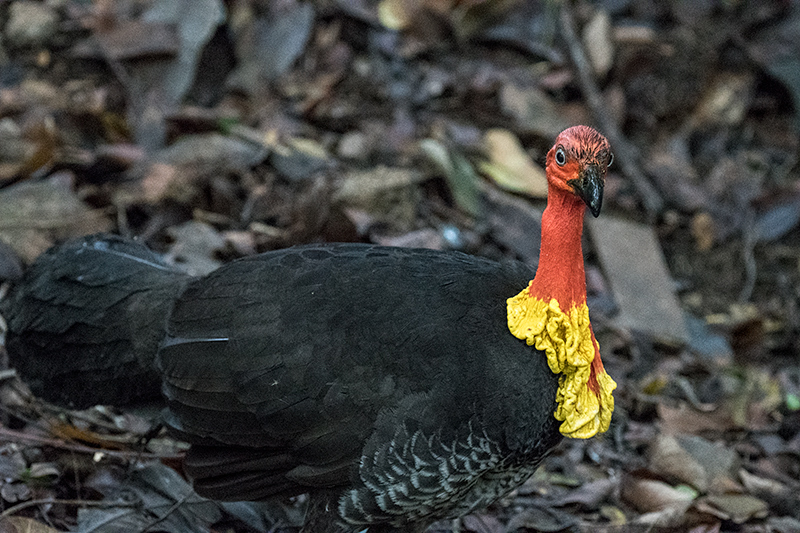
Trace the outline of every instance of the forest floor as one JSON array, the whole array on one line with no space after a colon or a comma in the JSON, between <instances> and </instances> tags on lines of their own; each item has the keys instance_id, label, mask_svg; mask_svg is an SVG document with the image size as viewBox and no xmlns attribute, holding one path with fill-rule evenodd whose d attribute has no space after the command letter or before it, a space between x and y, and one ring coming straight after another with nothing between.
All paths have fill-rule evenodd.
<instances>
[{"instance_id":1,"label":"forest floor","mask_svg":"<svg viewBox=\"0 0 800 533\"><path fill-rule=\"evenodd\" d=\"M4 294L23 269L52 244L89 233L108 231L138 238L193 274L203 274L234 258L301 243L350 241L446 249L536 263L544 196L543 157L562 128L583 122L609 137L616 158L607 178L602 215L587 222L585 245L590 311L608 373L618 382L613 428L600 438L567 441L553 452L530 481L495 505L460 520L461 532L599 531L799 532L800 521L800 2L793 0L530 2L507 0L331 0L317 2L238 0L0 0L0 277ZM75 413L32 399L12 365L0 374L0 532L107 531L297 531L304 498L269 504L222 504L198 498L176 472L182 445L150 431L157 414L119 411L114 405ZM429 531L453 532L452 523L439 523Z\"/></svg>"}]
</instances>

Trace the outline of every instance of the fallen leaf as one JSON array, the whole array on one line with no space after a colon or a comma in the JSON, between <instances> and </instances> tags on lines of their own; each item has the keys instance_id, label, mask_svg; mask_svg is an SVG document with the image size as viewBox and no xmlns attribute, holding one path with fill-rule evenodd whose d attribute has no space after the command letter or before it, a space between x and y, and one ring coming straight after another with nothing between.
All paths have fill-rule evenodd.
<instances>
[{"instance_id":1,"label":"fallen leaf","mask_svg":"<svg viewBox=\"0 0 800 533\"><path fill-rule=\"evenodd\" d=\"M72 188L72 176L66 172L60 172L41 182L23 182L0 190L0 239L11 247L22 259L25 263L31 263L36 257L58 241L86 234L107 231L112 227L105 212L92 209L77 197Z\"/></svg>"},{"instance_id":2,"label":"fallen leaf","mask_svg":"<svg viewBox=\"0 0 800 533\"><path fill-rule=\"evenodd\" d=\"M150 4L141 17L141 23L174 27L179 41L177 53L171 56L149 61L130 61L125 65L126 75L120 79L128 93L127 119L133 132L137 144L149 151L154 151L163 147L167 137L165 118L183 99L195 79L197 68L203 49L225 19L225 10L221 0L166 0Z\"/></svg>"},{"instance_id":3,"label":"fallen leaf","mask_svg":"<svg viewBox=\"0 0 800 533\"><path fill-rule=\"evenodd\" d=\"M240 6L232 7L232 23L228 25L232 31L237 50L237 67L226 82L227 86L234 87L256 96L263 90L264 82L277 80L291 67L304 52L314 29L315 17L314 3L291 1L266 4L260 15L254 14L252 7Z\"/></svg>"},{"instance_id":4,"label":"fallen leaf","mask_svg":"<svg viewBox=\"0 0 800 533\"><path fill-rule=\"evenodd\" d=\"M620 309L617 321L622 327L651 334L660 341L680 345L685 344L689 338L682 311L675 294L674 284L667 268L662 250L652 227L610 216L588 219L588 226L602 265Z\"/></svg>"},{"instance_id":5,"label":"fallen leaf","mask_svg":"<svg viewBox=\"0 0 800 533\"><path fill-rule=\"evenodd\" d=\"M61 471L55 463L36 462L31 464L27 473L27 476L32 479L39 481L39 482L46 481L46 478L56 479L61 475Z\"/></svg>"},{"instance_id":6,"label":"fallen leaf","mask_svg":"<svg viewBox=\"0 0 800 533\"><path fill-rule=\"evenodd\" d=\"M656 440L651 457L651 467L658 473L691 485L701 492L720 492L740 488L733 479L739 466L739 457L735 451L719 443L713 443L699 436L691 435L662 436Z\"/></svg>"},{"instance_id":7,"label":"fallen leaf","mask_svg":"<svg viewBox=\"0 0 800 533\"><path fill-rule=\"evenodd\" d=\"M511 192L526 194L536 198L545 198L547 194L547 182L544 170L540 167L534 164L530 157L524 150L518 139L512 132L502 129L490 129L485 134L483 139L486 152L489 157L489 161L480 164L479 169L502 188Z\"/></svg>"},{"instance_id":8,"label":"fallen leaf","mask_svg":"<svg viewBox=\"0 0 800 533\"><path fill-rule=\"evenodd\" d=\"M139 200L138 195L146 202L155 203L168 199L187 203L201 193L200 189L208 179L229 174L241 174L263 160L268 151L264 146L235 137L214 133L187 137L158 152L153 158L153 162L147 169L137 191L126 190L121 193L120 202L127 203Z\"/></svg>"},{"instance_id":9,"label":"fallen leaf","mask_svg":"<svg viewBox=\"0 0 800 533\"><path fill-rule=\"evenodd\" d=\"M686 313L685 320L689 337L688 349L693 353L698 355L704 359L715 364L720 364L731 363L733 356L733 351L726 337L721 334L714 332L705 321Z\"/></svg>"},{"instance_id":10,"label":"fallen leaf","mask_svg":"<svg viewBox=\"0 0 800 533\"><path fill-rule=\"evenodd\" d=\"M656 407L661 426L666 433L678 434L682 433L689 434L696 434L706 431L722 432L737 428L729 411L725 409L719 409L713 412L704 412L696 410L685 404L675 407L660 403Z\"/></svg>"},{"instance_id":11,"label":"fallen leaf","mask_svg":"<svg viewBox=\"0 0 800 533\"><path fill-rule=\"evenodd\" d=\"M118 61L159 56L172 56L178 54L180 42L176 29L174 25L161 22L147 22L139 20L120 20L111 28L101 27L92 36L74 46L71 53L77 57L98 59L109 58Z\"/></svg>"},{"instance_id":12,"label":"fallen leaf","mask_svg":"<svg viewBox=\"0 0 800 533\"><path fill-rule=\"evenodd\" d=\"M611 20L607 12L602 9L598 9L594 15L585 26L583 30L583 43L591 64L597 77L602 80L610 70L613 65L614 55L614 43L612 39L612 29Z\"/></svg>"},{"instance_id":13,"label":"fallen leaf","mask_svg":"<svg viewBox=\"0 0 800 533\"><path fill-rule=\"evenodd\" d=\"M708 487L708 475L703 466L694 459L689 452L682 447L673 435L661 434L651 443L649 467L657 474L666 478L672 478L680 482L689 484L703 493Z\"/></svg>"},{"instance_id":14,"label":"fallen leaf","mask_svg":"<svg viewBox=\"0 0 800 533\"><path fill-rule=\"evenodd\" d=\"M362 219L365 223L360 229L365 230L376 222L384 222L395 232L403 233L412 230L417 216L417 207L420 195L418 185L423 179L422 174L413 169L400 167L389 167L381 165L367 170L354 170L345 174L339 188L333 196L334 203L344 207L346 213L367 214L369 219Z\"/></svg>"},{"instance_id":15,"label":"fallen leaf","mask_svg":"<svg viewBox=\"0 0 800 533\"><path fill-rule=\"evenodd\" d=\"M788 486L775 480L755 475L742 468L739 472L739 476L745 489L749 492L759 497L766 498L789 498L797 496Z\"/></svg>"},{"instance_id":16,"label":"fallen leaf","mask_svg":"<svg viewBox=\"0 0 800 533\"><path fill-rule=\"evenodd\" d=\"M465 531L477 531L489 533L501 533L507 530L496 516L484 512L479 514L469 514L461 519L461 525Z\"/></svg>"},{"instance_id":17,"label":"fallen leaf","mask_svg":"<svg viewBox=\"0 0 800 533\"><path fill-rule=\"evenodd\" d=\"M691 223L691 233L695 240L696 249L700 252L705 252L709 250L713 247L715 236L715 225L712 216L706 212L699 212L693 216Z\"/></svg>"},{"instance_id":18,"label":"fallen leaf","mask_svg":"<svg viewBox=\"0 0 800 533\"><path fill-rule=\"evenodd\" d=\"M420 0L381 0L378 6L378 19L382 25L388 29L398 31L402 30L408 27L419 10L421 6Z\"/></svg>"},{"instance_id":19,"label":"fallen leaf","mask_svg":"<svg viewBox=\"0 0 800 533\"><path fill-rule=\"evenodd\" d=\"M753 518L764 518L768 512L768 506L764 501L749 495L743 494L723 494L721 495L710 495L703 498L699 501L695 503L695 507L699 510L710 512L725 520L730 520L738 524L743 523Z\"/></svg>"},{"instance_id":20,"label":"fallen leaf","mask_svg":"<svg viewBox=\"0 0 800 533\"><path fill-rule=\"evenodd\" d=\"M637 526L645 526L644 531L660 530L662 528L668 531L687 531L687 511L691 506L691 502L686 503L668 506L660 510L642 514L631 521L631 524Z\"/></svg>"},{"instance_id":21,"label":"fallen leaf","mask_svg":"<svg viewBox=\"0 0 800 533\"><path fill-rule=\"evenodd\" d=\"M98 488L104 495L104 499L109 505L104 508L82 508L78 510L78 530L96 533L115 533L121 531L146 531L158 521L158 529L173 532L191 532L201 533L210 531L210 525L222 518L218 504L197 495L186 481L174 470L160 463L154 463L137 470L133 470L125 479L109 485L99 484Z\"/></svg>"},{"instance_id":22,"label":"fallen leaf","mask_svg":"<svg viewBox=\"0 0 800 533\"><path fill-rule=\"evenodd\" d=\"M15 444L5 444L0 447L0 480L6 480L11 481L20 479L21 475L27 467L27 462L23 456L21 448Z\"/></svg>"},{"instance_id":23,"label":"fallen leaf","mask_svg":"<svg viewBox=\"0 0 800 533\"><path fill-rule=\"evenodd\" d=\"M171 245L169 251L166 255L167 260L171 262L191 275L205 275L217 269L223 263L214 255L225 247L225 240L217 230L208 224L195 221L189 221L180 225L169 228L168 233L174 241Z\"/></svg>"},{"instance_id":24,"label":"fallen leaf","mask_svg":"<svg viewBox=\"0 0 800 533\"><path fill-rule=\"evenodd\" d=\"M0 122L0 182L6 181L18 177L26 178L43 175L51 168L57 156L57 152L60 145L59 134L52 116L38 110L30 117L20 127L9 118ZM48 98L42 95L46 102L40 109L48 109L55 103L56 97Z\"/></svg>"},{"instance_id":25,"label":"fallen leaf","mask_svg":"<svg viewBox=\"0 0 800 533\"><path fill-rule=\"evenodd\" d=\"M291 181L299 181L314 178L316 173L330 165L327 151L317 142L311 139L291 138L283 145L275 145L273 150L269 157L270 162L281 176Z\"/></svg>"},{"instance_id":26,"label":"fallen leaf","mask_svg":"<svg viewBox=\"0 0 800 533\"><path fill-rule=\"evenodd\" d=\"M59 25L59 14L54 6L37 2L23 1L11 3L4 17L4 36L5 46L39 48L47 45L56 33Z\"/></svg>"},{"instance_id":27,"label":"fallen leaf","mask_svg":"<svg viewBox=\"0 0 800 533\"><path fill-rule=\"evenodd\" d=\"M647 174L651 176L664 196L670 198L671 202L686 211L691 212L710 209L712 205L712 200L708 192L699 185L699 177L693 165L693 161L689 146L689 142L685 134L677 134L661 142L654 143L648 154L643 160Z\"/></svg>"},{"instance_id":28,"label":"fallen leaf","mask_svg":"<svg viewBox=\"0 0 800 533\"><path fill-rule=\"evenodd\" d=\"M770 207L763 212L758 214L755 223L754 233L757 242L771 242L781 238L796 227L800 221L800 198L795 196Z\"/></svg>"},{"instance_id":29,"label":"fallen leaf","mask_svg":"<svg viewBox=\"0 0 800 533\"><path fill-rule=\"evenodd\" d=\"M0 519L0 530L3 533L60 533L58 530L28 517L16 516L9 516ZM14 528L12 529L5 529L7 528Z\"/></svg>"},{"instance_id":30,"label":"fallen leaf","mask_svg":"<svg viewBox=\"0 0 800 533\"><path fill-rule=\"evenodd\" d=\"M781 517L769 517L766 522L766 526L772 531L776 533L797 533L800 529L800 520L789 516L785 516Z\"/></svg>"},{"instance_id":31,"label":"fallen leaf","mask_svg":"<svg viewBox=\"0 0 800 533\"><path fill-rule=\"evenodd\" d=\"M16 483L3 483L0 487L0 495L5 502L14 503L27 500L31 498L31 491L27 484L20 482Z\"/></svg>"},{"instance_id":32,"label":"fallen leaf","mask_svg":"<svg viewBox=\"0 0 800 533\"><path fill-rule=\"evenodd\" d=\"M500 21L504 20L512 9L522 3L518 0L478 0L469 2L453 2L456 6L451 15L453 29L459 40L463 41L486 33L488 29L496 27ZM428 4L436 4L437 0L429 0Z\"/></svg>"},{"instance_id":33,"label":"fallen leaf","mask_svg":"<svg viewBox=\"0 0 800 533\"><path fill-rule=\"evenodd\" d=\"M717 126L721 125L732 126L739 125L743 120L747 112L750 108L755 81L754 76L750 73L730 73L726 72L719 75L709 84L694 111L691 118L693 127L697 128Z\"/></svg>"},{"instance_id":34,"label":"fallen leaf","mask_svg":"<svg viewBox=\"0 0 800 533\"><path fill-rule=\"evenodd\" d=\"M619 508L614 506L607 505L600 508L600 515L604 518L609 521L612 526L624 526L628 521L626 516L624 512Z\"/></svg>"},{"instance_id":35,"label":"fallen leaf","mask_svg":"<svg viewBox=\"0 0 800 533\"><path fill-rule=\"evenodd\" d=\"M540 532L557 532L570 530L577 525L579 521L577 517L569 513L552 508L548 506L531 505L522 512L514 516L509 522L505 531L518 531L527 529Z\"/></svg>"},{"instance_id":36,"label":"fallen leaf","mask_svg":"<svg viewBox=\"0 0 800 533\"><path fill-rule=\"evenodd\" d=\"M22 264L19 257L11 247L1 240L0 241L0 280L18 280L23 274Z\"/></svg>"},{"instance_id":37,"label":"fallen leaf","mask_svg":"<svg viewBox=\"0 0 800 533\"><path fill-rule=\"evenodd\" d=\"M512 84L506 84L501 88L499 96L502 111L515 119L515 128L526 133L539 135L544 138L555 139L561 131L571 125L552 98L543 91L537 88L517 86Z\"/></svg>"},{"instance_id":38,"label":"fallen leaf","mask_svg":"<svg viewBox=\"0 0 800 533\"><path fill-rule=\"evenodd\" d=\"M562 506L574 504L578 504L584 508L592 510L597 509L602 501L609 497L619 485L618 479L608 478L602 478L597 480L585 483L577 489L571 491L561 498L555 501L553 505Z\"/></svg>"},{"instance_id":39,"label":"fallen leaf","mask_svg":"<svg viewBox=\"0 0 800 533\"><path fill-rule=\"evenodd\" d=\"M480 210L480 198L479 189L480 179L469 161L465 157L455 150L449 150L439 141L432 139L425 139L420 142L420 146L423 152L445 177L456 204L463 210L471 215L476 216Z\"/></svg>"},{"instance_id":40,"label":"fallen leaf","mask_svg":"<svg viewBox=\"0 0 800 533\"><path fill-rule=\"evenodd\" d=\"M621 497L639 511L644 513L661 511L668 508L675 509L686 509L695 498L696 494L689 491L676 488L662 481L644 478L634 475L628 475L621 483Z\"/></svg>"}]
</instances>

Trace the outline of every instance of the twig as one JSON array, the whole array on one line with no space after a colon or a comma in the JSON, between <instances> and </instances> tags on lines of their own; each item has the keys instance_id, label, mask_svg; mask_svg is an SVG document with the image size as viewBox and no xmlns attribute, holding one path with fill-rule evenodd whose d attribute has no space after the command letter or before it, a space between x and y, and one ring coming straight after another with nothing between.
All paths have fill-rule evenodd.
<instances>
[{"instance_id":1,"label":"twig","mask_svg":"<svg viewBox=\"0 0 800 533\"><path fill-rule=\"evenodd\" d=\"M0 513L0 518L5 518L14 515L19 511L29 507L45 504L75 505L89 507L135 507L139 503L127 503L116 501L117 502L70 499L63 500L55 499L38 499L36 500L31 500L17 504L5 510Z\"/></svg>"},{"instance_id":2,"label":"twig","mask_svg":"<svg viewBox=\"0 0 800 533\"><path fill-rule=\"evenodd\" d=\"M151 530L155 526L164 521L191 497L196 494L192 490L188 490L179 500L176 500L164 514L158 517L140 529L138 533L144 533Z\"/></svg>"},{"instance_id":3,"label":"twig","mask_svg":"<svg viewBox=\"0 0 800 533\"><path fill-rule=\"evenodd\" d=\"M135 451L125 451L109 450L101 448L95 448L75 443L70 443L55 439L27 434L13 430L0 426L0 440L4 440L12 442L28 442L40 445L82 453L93 454L100 452L107 456L125 459L179 459L183 455L161 455L152 453Z\"/></svg>"},{"instance_id":4,"label":"twig","mask_svg":"<svg viewBox=\"0 0 800 533\"><path fill-rule=\"evenodd\" d=\"M577 71L580 86L589 107L602 130L611 143L615 156L615 161L619 163L623 173L631 180L642 200L648 216L652 220L659 214L663 207L664 202L660 194L645 175L639 164L638 150L628 142L614 122L605 111L606 105L594 78L592 68L583 49L575 28L574 18L572 14L569 0L564 0L562 4L560 22L572 61Z\"/></svg>"}]
</instances>

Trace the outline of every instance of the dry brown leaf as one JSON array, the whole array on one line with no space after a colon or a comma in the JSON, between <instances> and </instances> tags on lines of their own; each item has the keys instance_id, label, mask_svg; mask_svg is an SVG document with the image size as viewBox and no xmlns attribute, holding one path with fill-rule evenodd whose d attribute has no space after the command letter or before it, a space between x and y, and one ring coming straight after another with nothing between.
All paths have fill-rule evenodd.
<instances>
[{"instance_id":1,"label":"dry brown leaf","mask_svg":"<svg viewBox=\"0 0 800 533\"><path fill-rule=\"evenodd\" d=\"M703 252L710 250L713 246L715 238L715 224L712 216L706 212L700 212L693 217L691 223L691 233L695 240L695 244L698 251Z\"/></svg>"},{"instance_id":2,"label":"dry brown leaf","mask_svg":"<svg viewBox=\"0 0 800 533\"><path fill-rule=\"evenodd\" d=\"M91 39L77 45L74 51L75 55L101 58L110 57L117 61L148 57L171 56L177 55L180 50L180 37L176 26L163 22L156 22L136 20L124 20L106 31L96 31Z\"/></svg>"},{"instance_id":3,"label":"dry brown leaf","mask_svg":"<svg viewBox=\"0 0 800 533\"><path fill-rule=\"evenodd\" d=\"M656 438L651 447L650 454L650 468L658 474L668 478L673 478L690 485L701 491L705 491L708 486L708 476L703 466L693 459L690 453L681 446L676 438L671 435L661 434Z\"/></svg>"},{"instance_id":4,"label":"dry brown leaf","mask_svg":"<svg viewBox=\"0 0 800 533\"><path fill-rule=\"evenodd\" d=\"M730 520L736 523L743 523L753 518L763 518L767 515L768 507L764 501L749 495L741 494L725 494L721 495L710 495L705 497L696 503L695 506L698 510L708 512L724 520Z\"/></svg>"},{"instance_id":5,"label":"dry brown leaf","mask_svg":"<svg viewBox=\"0 0 800 533\"><path fill-rule=\"evenodd\" d=\"M3 533L59 533L59 530L53 528L47 525L27 517L17 516L10 516L0 519L0 531Z\"/></svg>"},{"instance_id":6,"label":"dry brown leaf","mask_svg":"<svg viewBox=\"0 0 800 533\"><path fill-rule=\"evenodd\" d=\"M169 193L170 189L178 180L178 170L174 165L163 163L155 163L151 165L147 174L141 183L144 200L151 203L157 202L164 198L177 195Z\"/></svg>"},{"instance_id":7,"label":"dry brown leaf","mask_svg":"<svg viewBox=\"0 0 800 533\"><path fill-rule=\"evenodd\" d=\"M755 80L752 73L721 73L716 78L707 88L695 110L691 119L695 127L708 127L718 125L737 125L742 122L750 106Z\"/></svg>"},{"instance_id":8,"label":"dry brown leaf","mask_svg":"<svg viewBox=\"0 0 800 533\"><path fill-rule=\"evenodd\" d=\"M215 177L243 173L262 160L267 154L266 148L262 145L234 137L214 133L187 137L160 151L155 157L140 184L140 190L132 193L134 197L120 199L124 203L138 200L137 194L145 201L152 203L167 199L187 203L200 194L200 189L208 179ZM129 196L132 191L125 191Z\"/></svg>"},{"instance_id":9,"label":"dry brown leaf","mask_svg":"<svg viewBox=\"0 0 800 533\"><path fill-rule=\"evenodd\" d=\"M612 36L613 31L610 18L608 14L605 10L598 10L584 28L582 36L585 48L591 64L597 76L601 79L605 77L613 65L614 55L615 51Z\"/></svg>"},{"instance_id":10,"label":"dry brown leaf","mask_svg":"<svg viewBox=\"0 0 800 533\"><path fill-rule=\"evenodd\" d=\"M741 486L733 479L739 467L739 457L735 451L721 443L716 443L694 435L663 435L655 442L651 458L651 467L660 474L671 477L688 484L703 492L723 493L733 491L741 491Z\"/></svg>"},{"instance_id":11,"label":"dry brown leaf","mask_svg":"<svg viewBox=\"0 0 800 533\"><path fill-rule=\"evenodd\" d=\"M659 242L652 227L620 218L604 216L597 218L589 218L588 223L592 238L620 309L618 321L621 326L637 331L649 333L662 342L681 345L686 343L689 337L682 310L676 297L674 285Z\"/></svg>"},{"instance_id":12,"label":"dry brown leaf","mask_svg":"<svg viewBox=\"0 0 800 533\"><path fill-rule=\"evenodd\" d=\"M345 175L341 185L334 195L333 200L346 211L354 210L368 214L372 222L379 221L390 225L392 230L402 232L411 230L416 219L416 211L420 192L417 185L422 179L422 175L417 171L406 168L379 166L371 169L351 171Z\"/></svg>"},{"instance_id":13,"label":"dry brown leaf","mask_svg":"<svg viewBox=\"0 0 800 533\"><path fill-rule=\"evenodd\" d=\"M752 474L746 470L742 469L739 473L740 478L746 490L759 495L782 495L791 493L791 489L778 481Z\"/></svg>"},{"instance_id":14,"label":"dry brown leaf","mask_svg":"<svg viewBox=\"0 0 800 533\"><path fill-rule=\"evenodd\" d=\"M597 508L603 500L610 496L619 485L619 480L616 478L602 478L582 485L577 489L571 491L561 499L557 501L557 505L579 504L587 509L593 510Z\"/></svg>"},{"instance_id":15,"label":"dry brown leaf","mask_svg":"<svg viewBox=\"0 0 800 533\"><path fill-rule=\"evenodd\" d=\"M378 18L382 25L388 29L397 31L405 29L409 26L421 8L423 2L420 0L382 0L378 6Z\"/></svg>"},{"instance_id":16,"label":"dry brown leaf","mask_svg":"<svg viewBox=\"0 0 800 533\"><path fill-rule=\"evenodd\" d=\"M225 247L225 240L215 228L208 224L196 221L189 221L180 225L169 228L168 233L174 240L167 255L168 260L191 275L206 275L221 266L222 262L214 256Z\"/></svg>"},{"instance_id":17,"label":"dry brown leaf","mask_svg":"<svg viewBox=\"0 0 800 533\"><path fill-rule=\"evenodd\" d=\"M489 129L483 137L485 151L489 157L489 161L481 163L479 167L482 172L487 175L502 188L512 192L525 194L537 198L544 198L547 194L547 182L544 170L540 167L534 164L530 157L524 150L518 138L510 131L503 129Z\"/></svg>"},{"instance_id":18,"label":"dry brown leaf","mask_svg":"<svg viewBox=\"0 0 800 533\"><path fill-rule=\"evenodd\" d=\"M77 197L72 188L72 176L67 173L60 173L40 182L24 182L0 190L0 239L11 247L28 264L57 241L63 240L82 235L110 230L111 225L105 213L98 210L93 210Z\"/></svg>"},{"instance_id":19,"label":"dry brown leaf","mask_svg":"<svg viewBox=\"0 0 800 533\"><path fill-rule=\"evenodd\" d=\"M643 478L635 475L629 475L621 484L622 498L633 506L639 511L644 513L661 511L670 508L686 508L694 500L695 495L688 491L677 489L664 482L652 479Z\"/></svg>"},{"instance_id":20,"label":"dry brown leaf","mask_svg":"<svg viewBox=\"0 0 800 533\"><path fill-rule=\"evenodd\" d=\"M661 421L661 427L665 433L678 434L696 434L706 431L716 431L721 432L737 428L729 411L723 408L712 412L704 412L698 411L685 404L675 407L660 403L657 407L658 415Z\"/></svg>"},{"instance_id":21,"label":"dry brown leaf","mask_svg":"<svg viewBox=\"0 0 800 533\"><path fill-rule=\"evenodd\" d=\"M510 84L506 84L501 88L499 96L503 112L515 118L517 127L527 133L537 134L549 139L556 138L561 131L571 125L564 115L563 111L548 94L537 88L523 87Z\"/></svg>"}]
</instances>

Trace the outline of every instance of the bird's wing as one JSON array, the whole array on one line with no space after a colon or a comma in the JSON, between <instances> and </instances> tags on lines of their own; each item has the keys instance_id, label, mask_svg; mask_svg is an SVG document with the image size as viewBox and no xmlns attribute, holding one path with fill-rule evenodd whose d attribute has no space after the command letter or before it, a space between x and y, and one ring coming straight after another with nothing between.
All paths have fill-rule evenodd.
<instances>
[{"instance_id":1,"label":"bird's wing","mask_svg":"<svg viewBox=\"0 0 800 533\"><path fill-rule=\"evenodd\" d=\"M531 350L506 333L504 299L524 284L529 272L501 273L496 264L463 255L356 245L297 247L234 262L189 286L175 305L159 358L172 425L195 445L187 461L199 488L212 495L229 499L269 492L268 483L300 493L310 486L331 486L347 482L370 435L389 432L376 427L379 417L388 428L411 418L431 430L443 427L457 428L474 415L474 398L496 396L499 385L486 369L478 368L498 345L530 355ZM411 395L428 395L432 402L425 413L403 412L399 405Z\"/></svg>"}]
</instances>

